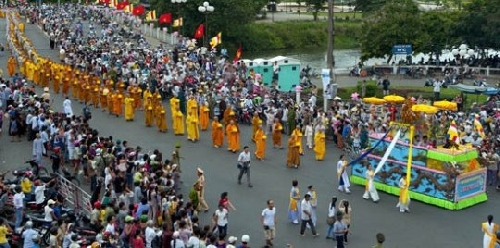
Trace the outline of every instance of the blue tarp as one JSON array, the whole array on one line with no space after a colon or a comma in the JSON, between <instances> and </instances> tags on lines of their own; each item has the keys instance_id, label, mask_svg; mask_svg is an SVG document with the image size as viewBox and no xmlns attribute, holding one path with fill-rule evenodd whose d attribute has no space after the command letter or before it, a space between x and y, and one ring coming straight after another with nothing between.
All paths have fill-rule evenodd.
<instances>
[{"instance_id":1,"label":"blue tarp","mask_svg":"<svg viewBox=\"0 0 500 248\"><path fill-rule=\"evenodd\" d=\"M475 94L495 95L499 93L500 91L498 88L490 87L485 87L473 86L461 84L456 84L458 85L450 85L449 87L453 88L457 88L459 90L464 93Z\"/></svg>"}]
</instances>

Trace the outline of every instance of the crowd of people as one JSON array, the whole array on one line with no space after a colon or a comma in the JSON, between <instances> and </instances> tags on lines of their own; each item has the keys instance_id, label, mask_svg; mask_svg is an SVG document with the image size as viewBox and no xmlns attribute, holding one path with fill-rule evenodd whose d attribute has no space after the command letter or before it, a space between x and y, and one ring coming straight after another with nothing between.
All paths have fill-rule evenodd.
<instances>
[{"instance_id":1,"label":"crowd of people","mask_svg":"<svg viewBox=\"0 0 500 248\"><path fill-rule=\"evenodd\" d=\"M164 156L161 150L146 153L139 147L113 137L107 137L90 126L91 114L89 108L101 109L129 121L137 121L134 111L145 111L145 126L156 126L161 133L168 130L167 118L172 120L171 127L175 135L185 135L189 141L196 142L200 139L200 131L211 130L213 147L220 148L225 144L230 152L241 152L238 157L238 184L246 174L248 187L251 187L249 146L241 149L239 123L246 111L251 113L252 139L255 143L255 157L260 160L266 159L266 138L271 135L273 148L284 148L283 135L288 135L286 167L300 169L302 156L307 148L315 152L315 160L322 161L325 156L326 135L331 135L338 148L364 149L368 147L368 138L370 134L387 132L389 123L397 118L399 108L391 105L383 107L370 106L357 101L334 100L326 112L317 107L317 89L313 88L303 99L295 99L292 95L280 93L275 87L260 85L259 76L248 70L244 62L233 63L224 56L217 57L205 48L197 48L195 42L181 37L175 48L151 47L136 29L136 41L122 37L120 27L114 23L109 11L69 4L61 7L49 5L24 7L21 12L30 22L38 24L48 34L50 47L59 50L61 62L25 54L14 54L9 61L11 80L2 80L1 98L8 118L8 132L13 141L21 141L23 137L33 142L33 156L38 163L43 163L44 155L52 158L52 170L59 173L62 168L72 168L75 174L82 173L88 180L92 194L90 221L93 228L99 233L98 240L102 245L117 242L128 247L157 247L157 228L163 229L162 247L228 247L235 246L238 239L227 234L227 213L235 209L229 200L227 192L222 193L210 225L201 224L196 213L210 210L205 200L205 180L203 168L196 169L198 180L191 186L187 185L188 196L178 193L182 185L181 148L178 144L170 156ZM496 104L496 97L492 97L484 104L474 104L471 109L464 112L441 112L437 115L427 115L420 124L436 128L437 137L444 139L452 120L457 124L462 142L479 148L488 163L488 183L498 186L498 124L500 117ZM307 226L316 237L316 193L312 184L304 196L299 193L298 182L294 180L290 194L289 219L291 223L300 224L300 235L304 234ZM328 212L328 229L326 237L335 239L338 247L344 247L348 237L352 207L348 200L332 198ZM266 245L273 246L275 237L273 200L269 200L261 215ZM54 243L65 248L70 247L73 231L60 216L51 215L49 210L50 218L61 223L54 231ZM337 165L340 192L350 193L346 157L341 156ZM434 147L440 142L426 133L418 133L414 141L420 146ZM51 105L51 90L56 94L60 93L66 98L61 109ZM71 104L72 99L89 106L81 115L74 113ZM83 15L102 22L89 25L88 32L77 15ZM250 241L248 234L240 238L240 247L247 247ZM14 189L19 194L34 195L35 191ZM370 190L366 196L378 201L377 193ZM376 236L380 248L385 239L382 233ZM134 24L136 18L126 14L127 22ZM475 127L476 120L484 125L484 131ZM169 100L170 110L163 107L163 101ZM43 88L44 93L38 96L35 87ZM21 226L21 218L16 218L16 228ZM417 97L414 102L425 102L423 98ZM404 213L409 206L403 204L401 209ZM49 203L50 196L39 203ZM34 179L33 185L41 184Z\"/></svg>"}]
</instances>

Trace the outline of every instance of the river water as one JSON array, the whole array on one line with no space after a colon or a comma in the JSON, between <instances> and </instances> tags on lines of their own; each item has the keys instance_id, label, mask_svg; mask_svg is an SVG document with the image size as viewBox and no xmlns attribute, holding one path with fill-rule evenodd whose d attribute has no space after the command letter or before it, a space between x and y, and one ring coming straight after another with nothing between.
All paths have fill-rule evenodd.
<instances>
[{"instance_id":1,"label":"river water","mask_svg":"<svg viewBox=\"0 0 500 248\"><path fill-rule=\"evenodd\" d=\"M257 58L264 59L269 59L278 56L283 56L293 58L301 61L302 68L308 65L319 73L322 68L326 68L326 53L324 49L302 49L298 50L280 50L261 52L248 53L247 55L243 54L244 58L252 60ZM334 50L336 72L341 74L349 72L349 68L351 68L359 63L361 55L361 50L355 49L342 49L340 50ZM385 59L371 59L363 64L365 65L371 65L384 63Z\"/></svg>"}]
</instances>

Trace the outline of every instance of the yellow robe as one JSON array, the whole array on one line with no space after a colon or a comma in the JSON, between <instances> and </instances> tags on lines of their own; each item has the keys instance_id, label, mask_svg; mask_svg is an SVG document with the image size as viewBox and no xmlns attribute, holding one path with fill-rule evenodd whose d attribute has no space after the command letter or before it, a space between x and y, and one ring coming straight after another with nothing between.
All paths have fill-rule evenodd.
<instances>
[{"instance_id":1,"label":"yellow robe","mask_svg":"<svg viewBox=\"0 0 500 248\"><path fill-rule=\"evenodd\" d=\"M197 110L198 112L198 104L196 100L191 98L192 99L188 99L187 104L187 111L188 113L186 114L193 114L197 116L198 115Z\"/></svg>"},{"instance_id":2,"label":"yellow robe","mask_svg":"<svg viewBox=\"0 0 500 248\"><path fill-rule=\"evenodd\" d=\"M325 154L326 145L325 144L325 133L323 132L317 132L314 137L314 149L316 160L320 160L318 161L324 160Z\"/></svg>"},{"instance_id":3,"label":"yellow robe","mask_svg":"<svg viewBox=\"0 0 500 248\"><path fill-rule=\"evenodd\" d=\"M168 130L168 128L166 120L166 112L162 105L159 109L159 113L157 116L157 121L156 121L159 132L164 132Z\"/></svg>"},{"instance_id":4,"label":"yellow robe","mask_svg":"<svg viewBox=\"0 0 500 248\"><path fill-rule=\"evenodd\" d=\"M113 103L113 112L118 116L122 114L123 110L123 95L119 94L118 95Z\"/></svg>"},{"instance_id":5,"label":"yellow robe","mask_svg":"<svg viewBox=\"0 0 500 248\"><path fill-rule=\"evenodd\" d=\"M180 100L177 98L174 97L169 100L170 104L172 119L175 119L176 114L177 110L178 109L179 109Z\"/></svg>"},{"instance_id":6,"label":"yellow robe","mask_svg":"<svg viewBox=\"0 0 500 248\"><path fill-rule=\"evenodd\" d=\"M257 159L261 160L264 158L266 149L266 138L267 138L262 129L263 128L258 127L258 129L257 129L254 137L255 139L256 148L255 155Z\"/></svg>"},{"instance_id":7,"label":"yellow robe","mask_svg":"<svg viewBox=\"0 0 500 248\"><path fill-rule=\"evenodd\" d=\"M199 132L198 121L195 115L191 112L186 119L187 133L187 139L193 141L198 141L199 139Z\"/></svg>"},{"instance_id":8,"label":"yellow robe","mask_svg":"<svg viewBox=\"0 0 500 248\"><path fill-rule=\"evenodd\" d=\"M70 79L69 77L65 77L62 82L62 93L64 96L68 96L68 94L70 87Z\"/></svg>"},{"instance_id":9,"label":"yellow robe","mask_svg":"<svg viewBox=\"0 0 500 248\"><path fill-rule=\"evenodd\" d=\"M144 101L145 115L145 123L147 127L150 127L153 123L153 108L152 99L152 95L148 95L147 99Z\"/></svg>"},{"instance_id":10,"label":"yellow robe","mask_svg":"<svg viewBox=\"0 0 500 248\"><path fill-rule=\"evenodd\" d=\"M223 129L223 125L217 121L213 120L215 121L212 121L212 134L211 132L212 138L212 142L214 147L218 148L222 146L223 144L224 134Z\"/></svg>"},{"instance_id":11,"label":"yellow robe","mask_svg":"<svg viewBox=\"0 0 500 248\"><path fill-rule=\"evenodd\" d=\"M184 122L184 116L182 112L180 110L176 110L175 113L175 117L173 123L174 134L177 135L184 135L185 131Z\"/></svg>"},{"instance_id":12,"label":"yellow robe","mask_svg":"<svg viewBox=\"0 0 500 248\"><path fill-rule=\"evenodd\" d=\"M288 167L299 166L300 166L300 156L299 149L298 140L297 136L291 135L288 141L288 148L287 159L287 163L286 163Z\"/></svg>"},{"instance_id":13,"label":"yellow robe","mask_svg":"<svg viewBox=\"0 0 500 248\"><path fill-rule=\"evenodd\" d=\"M99 99L100 95L99 90L100 90L98 86L94 86L92 96L91 94L92 104L95 108L99 108Z\"/></svg>"},{"instance_id":14,"label":"yellow robe","mask_svg":"<svg viewBox=\"0 0 500 248\"><path fill-rule=\"evenodd\" d=\"M206 131L208 129L209 125L209 114L210 110L208 106L204 105L203 104L200 108L200 127L202 131Z\"/></svg>"},{"instance_id":15,"label":"yellow robe","mask_svg":"<svg viewBox=\"0 0 500 248\"><path fill-rule=\"evenodd\" d=\"M124 101L125 103L125 114L124 114L126 122L127 121L133 121L135 116L135 114L134 103L135 103L133 98L131 97L126 97Z\"/></svg>"},{"instance_id":16,"label":"yellow robe","mask_svg":"<svg viewBox=\"0 0 500 248\"><path fill-rule=\"evenodd\" d=\"M233 152L237 152L240 148L239 133L239 129L237 125L235 124L231 124L231 123L226 126L226 133L228 146L228 150Z\"/></svg>"},{"instance_id":17,"label":"yellow robe","mask_svg":"<svg viewBox=\"0 0 500 248\"><path fill-rule=\"evenodd\" d=\"M251 122L252 126L252 141L256 141L255 138L256 133L259 127L262 123L262 121L258 115L256 117L255 114L252 118Z\"/></svg>"},{"instance_id":18,"label":"yellow robe","mask_svg":"<svg viewBox=\"0 0 500 248\"><path fill-rule=\"evenodd\" d=\"M8 60L7 69L8 72L11 77L15 74L15 68L17 67L17 63L14 57L11 56Z\"/></svg>"},{"instance_id":19,"label":"yellow robe","mask_svg":"<svg viewBox=\"0 0 500 248\"><path fill-rule=\"evenodd\" d=\"M279 123L274 123L273 135L272 140L273 138L273 146L276 147L282 147L282 133L281 133L283 129L282 125Z\"/></svg>"},{"instance_id":20,"label":"yellow robe","mask_svg":"<svg viewBox=\"0 0 500 248\"><path fill-rule=\"evenodd\" d=\"M301 130L296 128L296 129L293 130L292 135L294 135L298 137L299 141L298 141L300 145L299 148L299 153L302 154L303 154L303 147L302 143L304 142L302 142L303 138L302 140L303 135L301 131L299 131Z\"/></svg>"}]
</instances>

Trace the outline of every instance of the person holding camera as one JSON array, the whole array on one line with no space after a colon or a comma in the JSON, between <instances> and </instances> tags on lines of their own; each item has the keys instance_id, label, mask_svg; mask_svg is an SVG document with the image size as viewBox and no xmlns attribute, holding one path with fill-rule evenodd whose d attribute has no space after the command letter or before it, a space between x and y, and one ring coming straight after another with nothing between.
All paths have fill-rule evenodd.
<instances>
[{"instance_id":1,"label":"person holding camera","mask_svg":"<svg viewBox=\"0 0 500 248\"><path fill-rule=\"evenodd\" d=\"M268 199L270 200L267 200L267 206L266 208L262 210L261 217L261 222L263 226L266 243L267 246L274 246L273 243L275 236L276 213L276 211L274 206L274 202L272 199Z\"/></svg>"},{"instance_id":2,"label":"person holding camera","mask_svg":"<svg viewBox=\"0 0 500 248\"><path fill-rule=\"evenodd\" d=\"M241 181L243 174L247 174L247 179L248 187L253 187L250 180L250 161L251 157L248 146L245 146L243 151L239 154L238 158L238 162L237 166L240 171L239 170L238 180L238 184L241 184Z\"/></svg>"}]
</instances>

